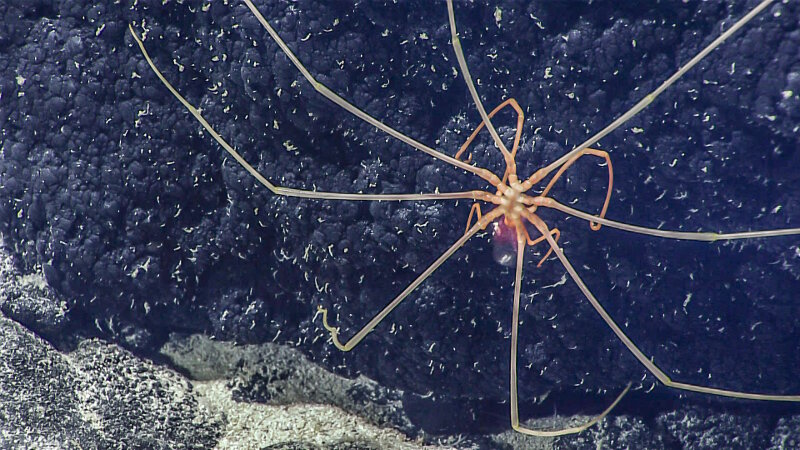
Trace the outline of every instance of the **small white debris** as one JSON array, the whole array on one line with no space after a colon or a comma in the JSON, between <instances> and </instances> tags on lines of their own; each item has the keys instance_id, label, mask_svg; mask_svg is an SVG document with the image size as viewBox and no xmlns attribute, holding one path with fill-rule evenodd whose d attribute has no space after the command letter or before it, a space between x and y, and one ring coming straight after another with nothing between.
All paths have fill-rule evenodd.
<instances>
[{"instance_id":1,"label":"small white debris","mask_svg":"<svg viewBox=\"0 0 800 450\"><path fill-rule=\"evenodd\" d=\"M533 13L529 13L529 17L533 20L534 20L537 26L541 29L545 29L540 19L532 14Z\"/></svg>"},{"instance_id":2,"label":"small white debris","mask_svg":"<svg viewBox=\"0 0 800 450\"><path fill-rule=\"evenodd\" d=\"M683 303L683 307L684 313L687 313L686 308L690 302L692 297L692 293L688 293L685 298L684 302Z\"/></svg>"},{"instance_id":3,"label":"small white debris","mask_svg":"<svg viewBox=\"0 0 800 450\"><path fill-rule=\"evenodd\" d=\"M287 140L283 142L283 145L286 150L290 152L298 150L297 149L297 147L289 140Z\"/></svg>"}]
</instances>

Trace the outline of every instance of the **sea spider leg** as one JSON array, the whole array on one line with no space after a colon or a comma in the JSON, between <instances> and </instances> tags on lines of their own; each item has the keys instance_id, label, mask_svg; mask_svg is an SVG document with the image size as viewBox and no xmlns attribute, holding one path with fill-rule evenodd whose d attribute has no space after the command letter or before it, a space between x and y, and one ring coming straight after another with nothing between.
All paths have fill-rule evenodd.
<instances>
[{"instance_id":1,"label":"sea spider leg","mask_svg":"<svg viewBox=\"0 0 800 450\"><path fill-rule=\"evenodd\" d=\"M515 159L519 144L524 121L524 113L518 103L514 98L509 98L496 107L487 115L490 120L494 115L507 106L511 106L517 113L517 122L514 143L511 152L512 159ZM485 126L485 122L481 122L472 133L455 155L455 159L460 159L463 154L471 144L480 131ZM507 180L509 170L508 166L501 181L505 183ZM471 152L466 162L471 161L472 157Z\"/></svg>"},{"instance_id":2,"label":"sea spider leg","mask_svg":"<svg viewBox=\"0 0 800 450\"><path fill-rule=\"evenodd\" d=\"M511 184L518 182L515 159L505 146L495 128L492 124L479 97L468 68L460 42L457 31L455 21L452 0L447 0L448 17L451 34L451 42L454 49L461 72L470 93L482 119L482 124L485 124L497 147L501 150L506 164L506 174ZM505 183L495 187L502 191L501 187L505 187ZM518 126L518 133L522 127ZM515 140L515 144L518 144L518 140Z\"/></svg>"},{"instance_id":3,"label":"sea spider leg","mask_svg":"<svg viewBox=\"0 0 800 450\"><path fill-rule=\"evenodd\" d=\"M278 34L253 4L251 0L243 0L252 13L295 66L316 91L337 105L355 116L414 148L452 165L477 175L494 186L498 185L501 179L489 170L471 165L433 149L423 144L385 124L358 108L319 82L315 78L298 59Z\"/></svg>"},{"instance_id":4,"label":"sea spider leg","mask_svg":"<svg viewBox=\"0 0 800 450\"><path fill-rule=\"evenodd\" d=\"M482 216L480 205L479 203L474 203L471 208L468 217L467 225L464 234L467 234L470 228L471 223L473 215L477 212L477 219L480 220Z\"/></svg>"},{"instance_id":5,"label":"sea spider leg","mask_svg":"<svg viewBox=\"0 0 800 450\"><path fill-rule=\"evenodd\" d=\"M512 319L510 366L510 403L511 425L514 430L524 434L542 437L551 437L578 433L590 427L604 418L621 400L631 387L631 382L626 387L606 409L596 416L581 425L554 430L533 430L520 425L518 408L517 375L518 331L519 325L519 310L525 245L526 239L523 232L524 227L519 220L517 226L517 254ZM552 233L542 221L543 228L537 227L542 234L536 241L548 238L548 242L555 242L552 237Z\"/></svg>"},{"instance_id":6,"label":"sea spider leg","mask_svg":"<svg viewBox=\"0 0 800 450\"><path fill-rule=\"evenodd\" d=\"M133 29L132 25L129 26L130 33L138 45L147 63L162 83L183 105L215 140L221 146L244 168L258 181L274 194L292 197L315 199L365 201L385 201L424 200L466 199L490 201L496 196L486 191L472 191L441 193L411 194L370 194L311 191L284 187L273 184L262 175L251 165L231 146L214 129L204 118L199 111L180 94L163 75L152 60L143 43Z\"/></svg>"},{"instance_id":7,"label":"sea spider leg","mask_svg":"<svg viewBox=\"0 0 800 450\"><path fill-rule=\"evenodd\" d=\"M535 240L531 240L526 229L524 229L528 246L532 246L537 244L545 240L545 236L541 236ZM538 263L536 267L541 267L545 260L549 257L552 252L552 248L548 248L548 250ZM558 242L560 235L560 230L557 228L553 228L549 230L550 234L554 236L555 241Z\"/></svg>"},{"instance_id":8,"label":"sea spider leg","mask_svg":"<svg viewBox=\"0 0 800 450\"><path fill-rule=\"evenodd\" d=\"M613 332L641 364L663 384L668 387L681 390L734 398L754 400L775 401L800 402L800 395L778 395L746 392L716 388L674 381L667 375L646 355L639 349L610 316L583 281L560 248L547 232L547 226L537 215L527 210L523 210L522 214L527 219L543 234L572 279L586 298Z\"/></svg>"},{"instance_id":9,"label":"sea spider leg","mask_svg":"<svg viewBox=\"0 0 800 450\"><path fill-rule=\"evenodd\" d=\"M774 0L764 0L730 27L674 73L657 88L634 105L627 111L597 133L549 165L538 170L523 182L523 190L526 191L544 178L550 173L565 163L581 151L595 144L601 139L618 128L636 115L650 104L662 93L682 76L743 26L767 7Z\"/></svg>"},{"instance_id":10,"label":"sea spider leg","mask_svg":"<svg viewBox=\"0 0 800 450\"><path fill-rule=\"evenodd\" d=\"M440 266L446 261L473 236L479 231L485 229L487 225L502 215L503 211L500 207L491 210L439 257L422 273L352 337L343 345L338 338L338 328L329 325L327 318L327 310L319 306L318 313L322 313L323 326L330 332L332 341L337 348L343 351L349 351L362 341L366 335L370 332L396 307Z\"/></svg>"},{"instance_id":11,"label":"sea spider leg","mask_svg":"<svg viewBox=\"0 0 800 450\"><path fill-rule=\"evenodd\" d=\"M591 148L585 148L579 152L565 163L559 169L547 185L543 192L539 194L545 198L555 183L569 167L581 157L588 154L605 159L608 170L608 184L606 197L600 213L597 217L604 218L607 211L612 193L613 183L613 166L609 154L604 151ZM594 231L600 230L601 224L594 222L590 222L590 228Z\"/></svg>"},{"instance_id":12,"label":"sea spider leg","mask_svg":"<svg viewBox=\"0 0 800 450\"><path fill-rule=\"evenodd\" d=\"M711 242L722 240L731 240L761 238L794 235L800 235L800 228L793 228L724 233L710 232L687 232L656 229L629 224L595 216L580 210L564 205L549 197L529 197L524 200L524 204L555 209L575 217L591 222L596 222L608 227L645 235L669 239ZM531 208L531 212L536 210Z\"/></svg>"}]
</instances>

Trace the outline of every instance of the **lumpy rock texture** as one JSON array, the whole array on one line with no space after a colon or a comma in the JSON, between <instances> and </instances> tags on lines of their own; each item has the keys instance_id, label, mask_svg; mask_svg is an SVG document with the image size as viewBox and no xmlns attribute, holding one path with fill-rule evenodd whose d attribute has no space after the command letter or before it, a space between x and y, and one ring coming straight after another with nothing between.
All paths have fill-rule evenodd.
<instances>
[{"instance_id":1,"label":"lumpy rock texture","mask_svg":"<svg viewBox=\"0 0 800 450\"><path fill-rule=\"evenodd\" d=\"M302 200L272 195L228 156L170 94L150 70L126 29L132 23L166 77L246 159L271 181L287 187L342 192L401 193L491 189L475 177L414 150L353 117L316 93L243 4L138 1L118 5L11 1L0 4L0 60L0 229L23 272L41 270L64 304L22 309L6 305L4 311L60 345L69 345L77 335L103 337L144 353L156 351L170 332L199 333L242 343L278 342L294 345L319 364L347 376L362 374L406 393L422 427L453 432L506 427L513 271L493 262L491 233L475 237L408 298L355 350L345 355L332 347L315 311L325 305L344 338L354 333L464 233L469 201L381 203ZM616 176L608 218L650 227L686 231L743 231L798 226L800 89L798 4L773 4L660 97L648 109L595 146L610 152ZM595 295L640 348L676 380L758 392L800 393L799 257L796 237L704 243L677 242L604 229L592 233L585 222L544 211L541 217L562 232L560 244ZM518 163L521 176L551 162L623 113L748 10L754 2L665 5L542 3L455 4L456 19L472 75L487 109L513 96L526 112ZM457 68L443 2L256 3L261 11L318 81L398 131L452 155L480 121ZM601 321L555 259L536 269L543 246L527 250L522 293L519 372L523 411L536 412L535 397L572 398L621 390L630 379L646 390L655 382ZM607 169L586 156L555 186L552 197L589 212L597 212L605 196ZM485 136L471 148L474 162L502 173L500 154ZM515 117L503 112L494 120L503 139L513 139ZM662 413L652 394L642 400L652 421ZM432 407L448 408L450 418L432 417Z\"/></svg>"}]
</instances>

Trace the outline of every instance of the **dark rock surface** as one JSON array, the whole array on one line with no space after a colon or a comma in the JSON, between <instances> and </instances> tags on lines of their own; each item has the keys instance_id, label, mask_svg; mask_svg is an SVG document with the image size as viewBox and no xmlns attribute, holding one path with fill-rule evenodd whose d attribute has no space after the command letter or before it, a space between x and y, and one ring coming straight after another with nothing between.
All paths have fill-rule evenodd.
<instances>
[{"instance_id":1,"label":"dark rock surface","mask_svg":"<svg viewBox=\"0 0 800 450\"><path fill-rule=\"evenodd\" d=\"M318 303L330 308L345 337L354 332L462 234L469 205L463 203L364 203L298 200L271 196L225 154L155 79L127 33L128 22L147 32L146 45L171 82L269 179L290 187L348 192L432 192L485 187L463 173L412 150L342 112L313 91L241 4L144 1L123 3L0 2L0 78L0 229L22 273L39 273L57 295L20 302L5 293L0 310L65 351L80 351L85 338L98 338L153 357L173 333L200 333L236 343L289 343L322 367L349 376L366 375L391 392L401 392L412 428L443 435L498 433L508 428L508 348L512 273L492 262L490 237L476 238L414 293L357 350L344 355L331 346L319 322L312 321ZM797 2L775 3L632 122L600 142L615 162L615 188L609 218L664 229L730 231L797 226L799 205L800 33ZM593 291L639 346L675 379L743 390L800 394L800 288L796 237L713 244L670 242L605 229L593 234L583 223L551 213L542 216L564 233L561 244ZM560 155L615 118L755 4L751 1L651 5L538 3L456 4L457 19L471 71L488 108L513 95L527 112L519 170L525 174ZM443 3L369 2L275 2L258 6L317 78L370 114L451 155L479 120L455 67ZM603 325L555 260L536 270L533 250L525 270L520 350L520 388L524 417L550 414L533 400L547 395L555 407L589 393L587 403L571 402L572 413L595 409L632 379L647 389L655 382ZM651 443L702 442L682 420L692 414L709 418L721 435L749 429L756 445L779 445L798 412L768 405L678 396L659 387L622 406L633 428L649 426ZM605 169L583 161L555 188L554 197L592 212L603 202ZM497 151L484 139L472 149L475 160L497 170ZM254 379L242 399L270 393ZM503 136L513 135L511 116L497 118ZM379 395L376 408L396 401Z\"/></svg>"},{"instance_id":2,"label":"dark rock surface","mask_svg":"<svg viewBox=\"0 0 800 450\"><path fill-rule=\"evenodd\" d=\"M92 339L81 342L72 353L62 353L15 321L0 314L0 443L0 448L9 449L37 448L98 449L123 448L165 448L196 449L213 448L221 432L219 418L198 407L197 400L188 381L175 372L142 360L116 345ZM15 302L26 303L27 289L18 286ZM5 289L12 284L5 279L1 286Z\"/></svg>"}]
</instances>

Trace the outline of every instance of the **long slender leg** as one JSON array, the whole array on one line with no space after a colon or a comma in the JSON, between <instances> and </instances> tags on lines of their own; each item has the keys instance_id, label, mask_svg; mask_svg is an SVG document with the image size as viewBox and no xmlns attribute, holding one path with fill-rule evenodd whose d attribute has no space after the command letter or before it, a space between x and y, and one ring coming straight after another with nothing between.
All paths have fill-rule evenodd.
<instances>
[{"instance_id":1,"label":"long slender leg","mask_svg":"<svg viewBox=\"0 0 800 450\"><path fill-rule=\"evenodd\" d=\"M494 141L496 145L502 152L506 163L509 178L512 183L517 181L516 166L514 159L500 138L495 128L492 124L481 101L471 77L459 39L456 27L452 0L447 0L448 15L451 34L451 42L465 82L482 119Z\"/></svg>"},{"instance_id":2,"label":"long slender leg","mask_svg":"<svg viewBox=\"0 0 800 450\"><path fill-rule=\"evenodd\" d=\"M682 232L648 228L602 218L564 205L549 197L534 197L526 199L526 203L539 207L545 207L555 209L590 222L597 222L605 226L639 234L669 239L711 242L722 240L733 240L796 235L800 235L800 228L793 228L753 231L725 233L705 232Z\"/></svg>"},{"instance_id":3,"label":"long slender leg","mask_svg":"<svg viewBox=\"0 0 800 450\"><path fill-rule=\"evenodd\" d=\"M496 186L500 178L487 169L472 166L429 147L407 136L373 117L352 104L315 79L289 48L283 40L253 4L250 0L243 0L252 13L295 66L316 91L331 101L355 116L414 148L459 168L475 174Z\"/></svg>"},{"instance_id":4,"label":"long slender leg","mask_svg":"<svg viewBox=\"0 0 800 450\"><path fill-rule=\"evenodd\" d=\"M571 158L563 165L559 169L547 185L543 192L539 194L545 198L557 180L562 176L565 171L581 157L588 154L605 159L608 170L608 184L606 197L600 213L597 217L604 218L610 201L613 185L613 166L609 155L607 152L590 148L586 148ZM597 231L601 228L601 224L594 222L590 222L590 227L593 231Z\"/></svg>"},{"instance_id":5,"label":"long slender leg","mask_svg":"<svg viewBox=\"0 0 800 450\"><path fill-rule=\"evenodd\" d=\"M367 201L396 200L425 200L466 199L492 201L493 195L484 191L472 191L445 193L415 194L364 194L311 191L282 187L272 183L264 177L252 166L231 146L216 131L204 118L197 109L180 94L163 75L151 59L143 43L129 24L130 32L139 47L149 66L163 84L172 94L194 117L215 140L221 146L251 175L274 194L295 197L317 199Z\"/></svg>"},{"instance_id":6,"label":"long slender leg","mask_svg":"<svg viewBox=\"0 0 800 450\"><path fill-rule=\"evenodd\" d=\"M582 150L595 144L604 137L638 114L681 77L754 17L766 8L774 0L764 0L735 23L674 73L657 88L600 131L549 165L537 171L523 183L523 189L527 190L544 178L550 173Z\"/></svg>"},{"instance_id":7,"label":"long slender leg","mask_svg":"<svg viewBox=\"0 0 800 450\"><path fill-rule=\"evenodd\" d=\"M598 415L581 425L554 430L534 430L521 426L519 422L517 385L517 348L519 320L519 310L524 252L526 239L521 230L517 227L517 259L514 289L512 320L510 367L510 395L511 423L513 429L524 434L543 437L550 437L578 433L590 427L604 418L619 402L631 387L630 383L617 397L611 405ZM544 232L550 237L550 231L540 229L544 236Z\"/></svg>"},{"instance_id":8,"label":"long slender leg","mask_svg":"<svg viewBox=\"0 0 800 450\"><path fill-rule=\"evenodd\" d=\"M330 332L332 341L336 347L343 351L349 351L362 341L366 335L374 329L381 321L442 264L469 240L473 236L502 214L502 212L498 207L489 212L439 257L421 274L398 295L351 338L343 345L338 338L338 328L329 325L327 318L327 310L320 306L317 312L322 314L323 325L326 330Z\"/></svg>"},{"instance_id":9,"label":"long slender leg","mask_svg":"<svg viewBox=\"0 0 800 450\"><path fill-rule=\"evenodd\" d=\"M573 280L586 298L614 333L639 362L663 384L668 387L676 389L720 396L744 399L772 401L800 402L800 395L778 395L746 392L716 388L674 381L668 376L647 356L643 353L623 331L611 317L585 284L557 244L547 232L547 226L539 217L534 214L524 210L524 215L546 238L551 247Z\"/></svg>"},{"instance_id":10,"label":"long slender leg","mask_svg":"<svg viewBox=\"0 0 800 450\"><path fill-rule=\"evenodd\" d=\"M515 137L511 152L511 157L515 160L516 153L518 149L519 143L524 122L524 113L518 103L514 98L509 98L496 107L488 114L488 118L490 119L506 106L510 106L517 112L517 120ZM455 155L455 159L460 159L463 154L471 144L480 131L485 126L485 122L481 122L472 133ZM501 182L505 183L509 174L509 168L507 167ZM471 153L467 159L467 162L471 161L472 157Z\"/></svg>"}]
</instances>

